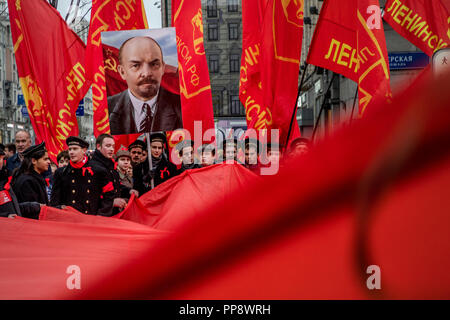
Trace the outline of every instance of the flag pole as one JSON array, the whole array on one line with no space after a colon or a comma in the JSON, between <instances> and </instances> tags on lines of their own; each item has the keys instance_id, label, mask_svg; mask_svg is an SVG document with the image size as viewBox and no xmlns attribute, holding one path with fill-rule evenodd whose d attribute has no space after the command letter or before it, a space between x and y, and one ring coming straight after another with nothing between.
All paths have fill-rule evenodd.
<instances>
[{"instance_id":1,"label":"flag pole","mask_svg":"<svg viewBox=\"0 0 450 320\"><path fill-rule=\"evenodd\" d=\"M355 109L357 94L358 94L358 90L359 86L357 85L354 98L352 110L350 118L350 124L352 123L354 110Z\"/></svg>"},{"instance_id":2,"label":"flag pole","mask_svg":"<svg viewBox=\"0 0 450 320\"><path fill-rule=\"evenodd\" d=\"M318 117L317 116L316 122L314 127L312 136L311 141L314 141L315 135L321 115L325 105L326 100L327 101L326 97L331 88L331 86L334 81L336 73L333 72L333 75L326 91L324 95L324 99L321 106Z\"/></svg>"},{"instance_id":3,"label":"flag pole","mask_svg":"<svg viewBox=\"0 0 450 320\"><path fill-rule=\"evenodd\" d=\"M146 132L145 135L147 142L147 158L149 165L149 171L151 179L151 191L154 187L154 179L152 173L151 175L152 165L151 150L150 133Z\"/></svg>"},{"instance_id":4,"label":"flag pole","mask_svg":"<svg viewBox=\"0 0 450 320\"><path fill-rule=\"evenodd\" d=\"M304 81L304 80L308 65L309 65L306 61L305 64L305 68L301 78L300 84L298 88L297 98L296 99L291 118L288 132L286 141L285 148L287 149L290 136L293 124L297 110L298 106L298 100L300 96Z\"/></svg>"}]
</instances>

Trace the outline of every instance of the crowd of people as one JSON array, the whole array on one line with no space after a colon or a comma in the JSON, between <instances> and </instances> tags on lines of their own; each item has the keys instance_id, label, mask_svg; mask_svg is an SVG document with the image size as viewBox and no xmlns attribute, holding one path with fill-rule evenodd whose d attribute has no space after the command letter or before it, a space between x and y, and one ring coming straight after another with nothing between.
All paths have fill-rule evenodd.
<instances>
[{"instance_id":1,"label":"crowd of people","mask_svg":"<svg viewBox=\"0 0 450 320\"><path fill-rule=\"evenodd\" d=\"M309 141L303 138L293 139L285 156L281 145L274 143L261 144L257 139L246 138L242 143L235 138L223 142L218 149L215 144L205 144L195 150L193 140L183 140L175 146L175 154L181 159L178 166L170 161L169 150L165 132L150 133L149 146L146 141L138 139L129 145L127 149L121 148L116 152L114 136L103 134L97 137L95 150L88 150L90 144L79 137L69 136L66 141L68 149L59 153L56 158L57 163L52 162L45 147L45 141L37 145L32 145L30 133L25 131L18 131L15 136L15 144L0 145L0 216L10 216L18 215L38 220L41 207L47 205L59 208L70 206L83 213L92 215L113 216L124 209L132 195L139 196L168 180L186 171L209 166L219 163L237 163L260 175L262 168L275 164L277 168L282 165L283 159L306 153L309 147Z\"/></svg>"}]
</instances>

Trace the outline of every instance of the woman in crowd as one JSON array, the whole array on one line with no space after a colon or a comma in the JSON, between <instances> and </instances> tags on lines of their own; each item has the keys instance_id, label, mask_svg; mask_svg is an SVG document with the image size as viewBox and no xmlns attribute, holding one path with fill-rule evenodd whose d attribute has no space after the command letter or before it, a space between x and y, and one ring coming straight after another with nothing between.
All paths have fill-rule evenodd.
<instances>
[{"instance_id":1,"label":"woman in crowd","mask_svg":"<svg viewBox=\"0 0 450 320\"><path fill-rule=\"evenodd\" d=\"M45 142L41 143L41 144L30 147L23 152L24 159L20 167L15 170L13 174L11 184L15 194L19 203L28 202L35 202L47 205L49 202L47 192L47 187L48 185L42 174L48 170L50 163L50 159L45 148Z\"/></svg>"}]
</instances>

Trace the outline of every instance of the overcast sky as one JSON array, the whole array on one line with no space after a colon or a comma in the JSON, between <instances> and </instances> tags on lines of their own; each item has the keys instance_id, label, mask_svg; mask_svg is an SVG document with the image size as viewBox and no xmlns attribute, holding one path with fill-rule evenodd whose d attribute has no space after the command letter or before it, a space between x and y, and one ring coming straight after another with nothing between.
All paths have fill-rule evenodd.
<instances>
[{"instance_id":1,"label":"overcast sky","mask_svg":"<svg viewBox=\"0 0 450 320\"><path fill-rule=\"evenodd\" d=\"M146 14L148 23L150 28L161 28L161 9L157 8L154 4L158 0L144 0L144 6L146 10ZM60 12L62 17L65 18L69 8L71 1L69 0L58 0L58 8L57 8ZM84 18L88 21L90 20L90 10L92 1L85 0L81 0L79 4L87 3L81 10L78 15L82 16L88 11L89 11ZM76 4L77 0L72 1Z\"/></svg>"}]
</instances>

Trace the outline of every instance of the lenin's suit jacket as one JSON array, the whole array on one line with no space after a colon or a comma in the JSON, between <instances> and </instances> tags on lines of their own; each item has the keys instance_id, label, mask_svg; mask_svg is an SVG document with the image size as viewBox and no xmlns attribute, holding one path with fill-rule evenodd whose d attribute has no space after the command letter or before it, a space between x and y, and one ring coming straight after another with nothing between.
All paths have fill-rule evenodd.
<instances>
[{"instance_id":1,"label":"lenin's suit jacket","mask_svg":"<svg viewBox=\"0 0 450 320\"><path fill-rule=\"evenodd\" d=\"M182 120L180 96L172 93L160 87L158 95L156 112L153 124L152 131L171 131L183 127ZM134 113L134 109L127 90L113 96L108 97L108 105L111 134L125 134L138 133L133 115Z\"/></svg>"}]
</instances>

